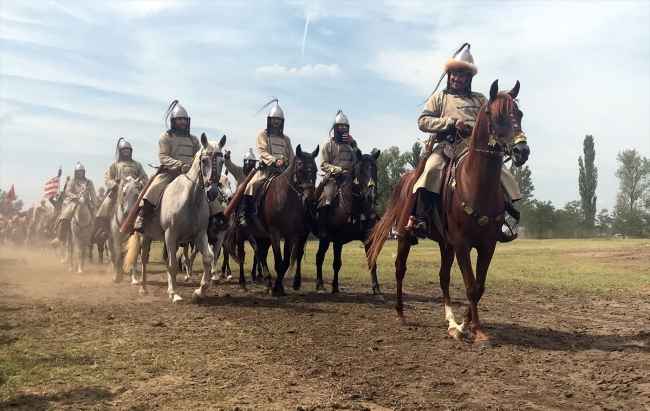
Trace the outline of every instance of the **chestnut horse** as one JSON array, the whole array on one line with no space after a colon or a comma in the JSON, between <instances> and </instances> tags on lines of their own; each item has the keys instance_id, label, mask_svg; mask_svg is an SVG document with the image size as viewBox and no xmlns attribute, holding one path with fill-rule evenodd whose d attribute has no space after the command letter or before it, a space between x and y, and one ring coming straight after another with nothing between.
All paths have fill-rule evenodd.
<instances>
[{"instance_id":1,"label":"chestnut horse","mask_svg":"<svg viewBox=\"0 0 650 411\"><path fill-rule=\"evenodd\" d=\"M489 100L479 111L469 143L469 150L451 175L446 228L448 235L446 239L434 229L427 237L438 242L441 254L440 283L443 294L449 334L458 339L468 338L470 322L475 335L474 345L484 348L492 347L479 319L477 305L484 292L487 273L501 230L505 208L504 194L500 182L502 160L505 155L511 155L516 166L521 166L527 159L529 151L521 126L522 113L514 100L519 92L519 81L510 92L498 92L498 84L496 80L491 87ZM403 176L391 197L385 215L371 233L367 241L372 243L367 264L373 266L392 226L400 219L404 206L416 180L415 173L411 171ZM449 291L450 272L455 256L463 276L469 307L464 311L462 324L457 325L452 309ZM402 290L410 244L407 231L405 236L398 237L397 256L395 261L397 322L405 324ZM470 254L472 248L477 249L476 278L473 270Z\"/></svg>"}]
</instances>

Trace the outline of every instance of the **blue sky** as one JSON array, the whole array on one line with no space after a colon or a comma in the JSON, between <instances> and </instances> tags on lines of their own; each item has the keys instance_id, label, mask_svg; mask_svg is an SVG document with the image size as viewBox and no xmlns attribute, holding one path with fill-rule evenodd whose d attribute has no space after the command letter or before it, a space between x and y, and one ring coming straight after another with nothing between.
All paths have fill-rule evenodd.
<instances>
[{"instance_id":1,"label":"blue sky","mask_svg":"<svg viewBox=\"0 0 650 411\"><path fill-rule=\"evenodd\" d=\"M62 164L65 176L81 160L97 187L103 184L103 175L113 157L118 138L122 136L132 143L136 160L157 165L157 138L165 129L162 117L171 100L178 99L191 115L193 134L204 132L214 141L227 134L227 147L238 160L254 144L256 132L265 126L265 113L252 116L272 95L278 97L286 117L285 133L309 152L324 142L336 112L342 108L351 121L351 133L364 151L394 146L407 151L417 139L427 137L417 129L417 117L440 76L442 65L462 43L469 41L479 72L473 82L474 90L487 94L491 82L499 78L500 89L510 89L518 79L521 83L520 105L525 114L522 125L531 146L530 166L537 199L552 201L557 208L578 198L578 162L585 134L594 134L599 172L598 208L613 207L618 184L615 176L617 151L633 148L650 158L650 2L370 2L273 2L269 1L211 2L18 2L0 1L0 188L8 190L13 183L26 205L39 202L45 183Z\"/></svg>"}]
</instances>

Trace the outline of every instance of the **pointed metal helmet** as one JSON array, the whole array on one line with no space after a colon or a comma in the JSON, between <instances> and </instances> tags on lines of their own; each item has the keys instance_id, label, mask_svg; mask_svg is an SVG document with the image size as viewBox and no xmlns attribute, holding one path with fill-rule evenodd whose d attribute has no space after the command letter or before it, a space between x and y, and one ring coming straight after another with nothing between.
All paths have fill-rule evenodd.
<instances>
[{"instance_id":1,"label":"pointed metal helmet","mask_svg":"<svg viewBox=\"0 0 650 411\"><path fill-rule=\"evenodd\" d=\"M282 110L276 101L276 105L270 110L268 117L271 118L277 118L284 119L284 115Z\"/></svg>"},{"instance_id":2,"label":"pointed metal helmet","mask_svg":"<svg viewBox=\"0 0 650 411\"><path fill-rule=\"evenodd\" d=\"M454 55L451 59L447 61L443 67L444 72L446 73L450 71L460 71L468 73L472 76L476 75L478 71L473 58L470 52L471 45L468 43L464 43L461 47Z\"/></svg>"},{"instance_id":3,"label":"pointed metal helmet","mask_svg":"<svg viewBox=\"0 0 650 411\"><path fill-rule=\"evenodd\" d=\"M187 111L179 104L181 103L176 103L176 104L171 112L170 117L170 119L181 118L189 118Z\"/></svg>"},{"instance_id":4,"label":"pointed metal helmet","mask_svg":"<svg viewBox=\"0 0 650 411\"><path fill-rule=\"evenodd\" d=\"M78 171L85 171L85 169L83 165L79 162L78 163L75 168L75 172Z\"/></svg>"},{"instance_id":5,"label":"pointed metal helmet","mask_svg":"<svg viewBox=\"0 0 650 411\"><path fill-rule=\"evenodd\" d=\"M118 150L121 150L125 148L128 148L132 150L132 147L130 143L123 138L121 138L118 144Z\"/></svg>"},{"instance_id":6,"label":"pointed metal helmet","mask_svg":"<svg viewBox=\"0 0 650 411\"><path fill-rule=\"evenodd\" d=\"M347 116L342 113L342 110L339 110L335 118L334 123L335 124L344 124L349 126L350 125Z\"/></svg>"},{"instance_id":7,"label":"pointed metal helmet","mask_svg":"<svg viewBox=\"0 0 650 411\"><path fill-rule=\"evenodd\" d=\"M248 152L247 151L244 157L244 159L245 161L250 160L257 161L252 148L250 148Z\"/></svg>"}]
</instances>

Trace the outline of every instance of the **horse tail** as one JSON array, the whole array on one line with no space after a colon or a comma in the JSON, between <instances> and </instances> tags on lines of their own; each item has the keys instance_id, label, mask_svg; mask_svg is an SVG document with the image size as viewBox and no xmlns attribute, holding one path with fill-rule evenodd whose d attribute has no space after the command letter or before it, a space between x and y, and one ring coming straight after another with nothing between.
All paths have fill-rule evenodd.
<instances>
[{"instance_id":1,"label":"horse tail","mask_svg":"<svg viewBox=\"0 0 650 411\"><path fill-rule=\"evenodd\" d=\"M130 238L123 246L123 251L125 254L123 261L123 270L126 272L130 272L133 265L137 257L140 250L141 242L141 235L136 232Z\"/></svg>"},{"instance_id":2,"label":"horse tail","mask_svg":"<svg viewBox=\"0 0 650 411\"><path fill-rule=\"evenodd\" d=\"M244 264L244 258L241 254L238 245L238 236L239 228L236 228L233 224L226 229L224 234L223 247L226 253L232 257L239 265Z\"/></svg>"},{"instance_id":3,"label":"horse tail","mask_svg":"<svg viewBox=\"0 0 650 411\"><path fill-rule=\"evenodd\" d=\"M366 258L369 269L375 266L376 262L391 229L393 225L397 223L398 213L401 210L400 197L404 188L408 188L408 184L410 173L406 173L400 180L387 203L387 207L386 211L379 222L369 233L364 242L365 245L370 245Z\"/></svg>"}]
</instances>

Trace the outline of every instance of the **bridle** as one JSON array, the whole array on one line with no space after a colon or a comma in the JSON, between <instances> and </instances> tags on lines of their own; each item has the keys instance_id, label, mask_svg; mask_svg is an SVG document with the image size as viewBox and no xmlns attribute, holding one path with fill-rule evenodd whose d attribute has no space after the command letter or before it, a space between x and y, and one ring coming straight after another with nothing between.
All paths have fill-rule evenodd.
<instances>
[{"instance_id":1,"label":"bridle","mask_svg":"<svg viewBox=\"0 0 650 411\"><path fill-rule=\"evenodd\" d=\"M295 159L294 161L292 170L293 174L293 182L290 182L287 177L285 171L281 173L287 183L300 199L303 205L306 199L304 192L307 188L315 188L315 180L309 180L301 183L298 178L299 170L298 163ZM304 161L301 158L300 160L303 166L307 168L306 172L310 175L311 163ZM297 184L298 188L295 188Z\"/></svg>"},{"instance_id":2,"label":"bridle","mask_svg":"<svg viewBox=\"0 0 650 411\"><path fill-rule=\"evenodd\" d=\"M207 157L211 157L211 174L209 180L206 182L205 180L202 166L200 166L199 174L198 178L198 182L193 181L187 174L183 173L186 178L196 186L204 190L208 189L213 183L219 183L220 173L218 169L217 161L218 157L223 157L223 152L215 152L210 155L208 154L203 154L203 148L200 153L200 158Z\"/></svg>"},{"instance_id":3,"label":"bridle","mask_svg":"<svg viewBox=\"0 0 650 411\"><path fill-rule=\"evenodd\" d=\"M498 143L494 131L492 124L492 102L488 101L485 113L487 117L488 139L488 146L493 147L499 145L500 150L497 151L493 150L486 150L474 148L474 151L481 154L496 155L503 157L507 155L509 159L512 154L512 148L516 145L527 140L525 133L521 129L514 115L513 110L510 110L508 114L514 130L519 130L519 133L515 137L512 143L508 143L504 146ZM513 103L513 107L516 107L516 103Z\"/></svg>"},{"instance_id":4,"label":"bridle","mask_svg":"<svg viewBox=\"0 0 650 411\"><path fill-rule=\"evenodd\" d=\"M371 218L375 218L374 209L374 205L367 199L367 195L371 187L376 187L376 181L371 177L366 185L362 186L358 178L360 174L361 165L364 162L359 162L355 167L355 178L352 182L352 187L355 187L349 190L350 194L355 197L363 199L368 201L368 205L371 207L372 215L368 216ZM343 208L350 214L356 216L360 216L363 221L366 216L362 213L356 213L350 209L354 207L348 207L342 192L341 189L344 185L347 185L347 181L339 186L338 193Z\"/></svg>"},{"instance_id":5,"label":"bridle","mask_svg":"<svg viewBox=\"0 0 650 411\"><path fill-rule=\"evenodd\" d=\"M81 197L76 200L74 205L72 213L72 219L78 227L82 230L89 227L93 222L93 218L91 218L88 224L81 226L75 216L76 214L75 212L78 207L80 201L83 196L84 202L88 208L91 215L93 214L92 207L90 204L90 197L89 199L90 194L87 190L85 186L84 186Z\"/></svg>"}]
</instances>

